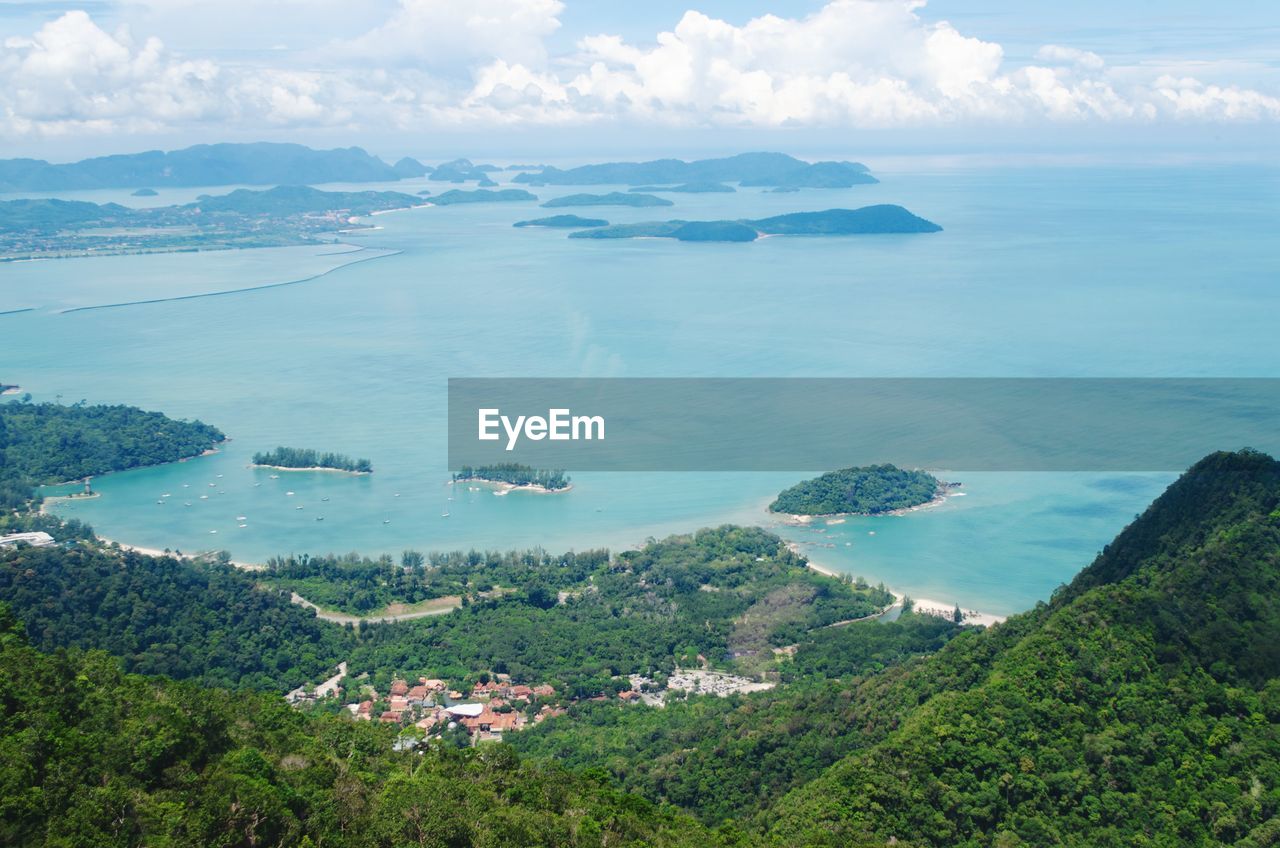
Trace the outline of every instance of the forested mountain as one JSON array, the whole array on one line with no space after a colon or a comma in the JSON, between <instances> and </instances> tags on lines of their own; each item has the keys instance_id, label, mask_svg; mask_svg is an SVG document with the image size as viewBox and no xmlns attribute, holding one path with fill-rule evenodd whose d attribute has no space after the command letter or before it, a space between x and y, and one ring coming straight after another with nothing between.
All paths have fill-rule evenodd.
<instances>
[{"instance_id":1,"label":"forested mountain","mask_svg":"<svg viewBox=\"0 0 1280 848\"><path fill-rule=\"evenodd\" d=\"M171 152L155 151L98 157L67 164L52 164L44 160L26 159L0 160L0 192L46 191L106 188L288 184L388 181L425 175L428 169L409 157L390 165L357 147L319 151L297 144L265 143L199 145Z\"/></svg>"},{"instance_id":2,"label":"forested mountain","mask_svg":"<svg viewBox=\"0 0 1280 848\"><path fill-rule=\"evenodd\" d=\"M847 187L878 182L863 164L852 162L831 162L809 163L781 153L747 153L723 158L688 162L676 159L592 164L563 170L547 166L517 175L513 181L539 185L594 185L611 184L634 185L739 182L744 186Z\"/></svg>"},{"instance_id":3,"label":"forested mountain","mask_svg":"<svg viewBox=\"0 0 1280 848\"><path fill-rule=\"evenodd\" d=\"M1005 641L972 685L958 690L942 683L967 661L954 643L900 677L894 686L937 693L904 715L896 730L779 802L770 813L772 835L779 844L844 845L860 840L927 845L1273 845L1280 836L1280 482L1280 463L1248 451L1210 456L1196 465L1050 603L978 638Z\"/></svg>"}]
</instances>

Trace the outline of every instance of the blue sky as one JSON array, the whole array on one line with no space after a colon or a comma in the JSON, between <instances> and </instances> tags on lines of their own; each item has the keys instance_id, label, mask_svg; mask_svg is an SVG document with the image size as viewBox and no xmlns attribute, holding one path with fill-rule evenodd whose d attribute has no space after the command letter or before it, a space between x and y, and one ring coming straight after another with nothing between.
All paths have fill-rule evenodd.
<instances>
[{"instance_id":1,"label":"blue sky","mask_svg":"<svg viewBox=\"0 0 1280 848\"><path fill-rule=\"evenodd\" d=\"M360 143L390 152L416 152L426 136L453 150L500 143L547 154L583 147L753 147L775 138L824 148L851 136L891 146L981 149L984 144L1089 148L1111 144L1213 146L1223 140L1261 149L1274 145L1280 114L1280 16L1273 1L1195 2L1188 0L1053 3L1004 0L733 0L653 0L633 4L538 0L143 0L52 3L0 0L0 140L11 153L63 157L230 138L290 139L311 143Z\"/></svg>"}]
</instances>

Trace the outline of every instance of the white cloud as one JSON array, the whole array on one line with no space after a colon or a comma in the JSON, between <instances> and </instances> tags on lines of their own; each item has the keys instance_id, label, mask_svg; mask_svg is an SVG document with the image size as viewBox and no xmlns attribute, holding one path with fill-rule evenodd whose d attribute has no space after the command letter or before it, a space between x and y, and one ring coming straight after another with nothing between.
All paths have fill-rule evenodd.
<instances>
[{"instance_id":1,"label":"white cloud","mask_svg":"<svg viewBox=\"0 0 1280 848\"><path fill-rule=\"evenodd\" d=\"M957 124L1001 125L1042 122L1269 121L1280 119L1280 97L1232 83L1225 65L1207 80L1196 75L1195 56L1177 65L1112 67L1098 54L1067 45L1045 44L1029 64L1010 64L1001 46L922 17L923 0L834 0L805 18L765 15L737 25L692 10L650 43L632 43L608 33L581 38L569 55L548 56L546 44L560 26L561 0L400 0L386 8L384 22L358 36L302 49L217 58L175 55L154 37L137 40L126 27L108 33L83 12L69 12L34 33L6 38L0 51L0 137L199 128L208 130L327 126L418 131L444 126L566 125L622 121L670 126L833 127L933 127ZM203 0L149 0L148 15L210 8ZM280 32L263 34L274 44Z\"/></svg>"}]
</instances>

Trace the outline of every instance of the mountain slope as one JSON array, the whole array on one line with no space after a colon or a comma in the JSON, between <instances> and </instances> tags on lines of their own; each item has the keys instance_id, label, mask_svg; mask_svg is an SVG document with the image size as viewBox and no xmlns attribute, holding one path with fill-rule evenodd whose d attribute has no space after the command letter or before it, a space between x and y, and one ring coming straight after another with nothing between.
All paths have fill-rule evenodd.
<instances>
[{"instance_id":1,"label":"mountain slope","mask_svg":"<svg viewBox=\"0 0 1280 848\"><path fill-rule=\"evenodd\" d=\"M818 779L787 796L771 811L772 835L777 844L846 844L859 839L925 845L1271 845L1280 835L1280 573L1280 463L1253 451L1211 455L1191 469L1048 606L1011 620L980 639L1000 639L1008 626L1024 633L997 654L980 683L955 692L940 687L879 744L843 760ZM914 670L926 679L954 664L955 642Z\"/></svg>"}]
</instances>

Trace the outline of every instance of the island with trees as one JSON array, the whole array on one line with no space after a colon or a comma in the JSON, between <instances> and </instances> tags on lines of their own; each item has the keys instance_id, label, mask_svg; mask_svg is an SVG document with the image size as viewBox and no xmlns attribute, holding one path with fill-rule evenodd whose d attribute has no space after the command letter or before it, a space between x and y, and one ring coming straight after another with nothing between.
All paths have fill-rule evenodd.
<instances>
[{"instance_id":1,"label":"island with trees","mask_svg":"<svg viewBox=\"0 0 1280 848\"><path fill-rule=\"evenodd\" d=\"M454 483L476 482L495 483L506 486L508 491L516 488L549 492L565 492L571 488L570 478L561 470L536 469L532 467L516 463L502 463L485 466L463 466L451 477Z\"/></svg>"},{"instance_id":2,"label":"island with trees","mask_svg":"<svg viewBox=\"0 0 1280 848\"><path fill-rule=\"evenodd\" d=\"M608 226L609 222L603 219L588 218L570 214L562 214L553 216L516 222L513 226L519 228L533 227L583 229Z\"/></svg>"},{"instance_id":3,"label":"island with trees","mask_svg":"<svg viewBox=\"0 0 1280 848\"><path fill-rule=\"evenodd\" d=\"M621 206L641 208L648 207L665 207L675 205L672 201L649 194L636 193L611 192L606 194L579 193L551 199L540 205L545 208L554 208L596 206Z\"/></svg>"},{"instance_id":4,"label":"island with trees","mask_svg":"<svg viewBox=\"0 0 1280 848\"><path fill-rule=\"evenodd\" d=\"M145 188L140 188L131 193L131 196L138 197L153 197L158 196L158 192L154 189L143 187Z\"/></svg>"},{"instance_id":5,"label":"island with trees","mask_svg":"<svg viewBox=\"0 0 1280 848\"><path fill-rule=\"evenodd\" d=\"M362 458L356 459L343 454L331 452L320 452L313 449L294 448L281 446L270 451L254 453L252 465L288 471L339 471L357 474L371 474L373 469L369 459Z\"/></svg>"},{"instance_id":6,"label":"island with trees","mask_svg":"<svg viewBox=\"0 0 1280 848\"><path fill-rule=\"evenodd\" d=\"M475 203L537 201L537 196L521 189L506 189L496 190L480 188L473 190L452 189L430 197L428 202L434 206L442 206Z\"/></svg>"},{"instance_id":7,"label":"island with trees","mask_svg":"<svg viewBox=\"0 0 1280 848\"><path fill-rule=\"evenodd\" d=\"M823 211L790 213L759 219L704 221L675 220L612 225L572 232L570 238L593 239L670 238L682 241L712 241L749 242L766 235L826 235L911 234L940 232L942 227L897 205L882 204L852 209L832 209Z\"/></svg>"},{"instance_id":8,"label":"island with trees","mask_svg":"<svg viewBox=\"0 0 1280 848\"><path fill-rule=\"evenodd\" d=\"M666 159L643 162L623 162L591 164L563 170L552 166L517 174L515 182L536 185L615 185L646 186L655 185L738 182L741 186L841 188L878 183L865 165L857 162L841 161L809 162L777 152L754 152L722 158L691 161Z\"/></svg>"},{"instance_id":9,"label":"island with trees","mask_svg":"<svg viewBox=\"0 0 1280 848\"><path fill-rule=\"evenodd\" d=\"M940 500L946 490L946 485L925 471L900 469L890 463L873 466L853 467L827 473L795 485L781 492L769 508L771 512L802 516L821 516L847 514L878 515L914 508Z\"/></svg>"}]
</instances>

